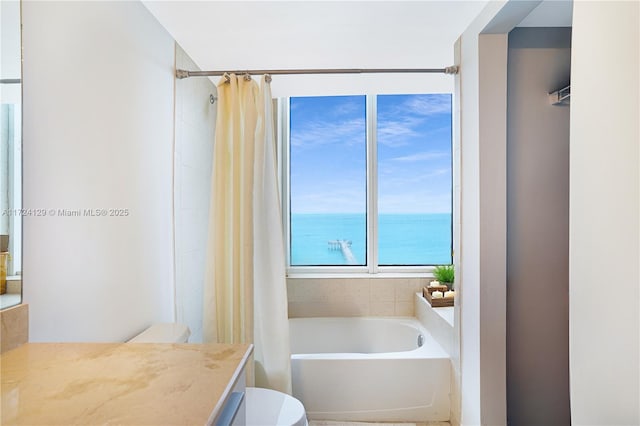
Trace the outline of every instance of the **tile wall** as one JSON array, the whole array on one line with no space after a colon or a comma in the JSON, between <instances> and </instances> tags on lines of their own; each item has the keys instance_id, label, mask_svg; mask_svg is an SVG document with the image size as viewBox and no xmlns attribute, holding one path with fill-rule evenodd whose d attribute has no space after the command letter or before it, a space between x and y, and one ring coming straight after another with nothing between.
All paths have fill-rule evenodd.
<instances>
[{"instance_id":1,"label":"tile wall","mask_svg":"<svg viewBox=\"0 0 640 426\"><path fill-rule=\"evenodd\" d=\"M346 316L414 316L414 294L420 291L428 282L428 278L289 278L287 282L288 294L289 317Z\"/></svg>"},{"instance_id":2,"label":"tile wall","mask_svg":"<svg viewBox=\"0 0 640 426\"><path fill-rule=\"evenodd\" d=\"M202 301L210 189L217 104L210 104L210 95L216 95L216 88L208 78L189 78L176 81L175 129L174 188L176 293L175 297L177 321L186 324L191 330L190 343L200 343L202 338ZM192 70L198 69L196 65L180 47L176 45L176 68Z\"/></svg>"}]
</instances>

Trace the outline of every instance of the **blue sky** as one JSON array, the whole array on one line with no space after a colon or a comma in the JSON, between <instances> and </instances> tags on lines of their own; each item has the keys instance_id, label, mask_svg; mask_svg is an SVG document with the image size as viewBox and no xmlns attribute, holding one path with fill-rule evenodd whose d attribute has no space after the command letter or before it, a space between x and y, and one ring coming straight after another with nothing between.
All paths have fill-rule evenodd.
<instances>
[{"instance_id":1,"label":"blue sky","mask_svg":"<svg viewBox=\"0 0 640 426\"><path fill-rule=\"evenodd\" d=\"M366 209L366 101L364 96L291 98L291 213L363 213ZM379 213L442 213L451 211L451 96L447 94L427 95L378 95L377 110Z\"/></svg>"}]
</instances>

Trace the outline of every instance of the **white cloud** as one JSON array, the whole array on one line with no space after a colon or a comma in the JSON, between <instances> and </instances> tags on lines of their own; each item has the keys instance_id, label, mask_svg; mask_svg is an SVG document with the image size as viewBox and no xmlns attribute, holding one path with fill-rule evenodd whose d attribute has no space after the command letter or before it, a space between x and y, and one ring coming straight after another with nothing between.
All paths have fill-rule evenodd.
<instances>
[{"instance_id":1,"label":"white cloud","mask_svg":"<svg viewBox=\"0 0 640 426\"><path fill-rule=\"evenodd\" d=\"M408 144L408 138L420 135L426 135L424 130L418 131L416 128L422 125L432 116L436 114L448 114L452 111L449 97L445 96L419 95L415 95L410 97L401 104L396 105L384 113L378 115L378 140L380 144L391 147L398 147ZM431 134L443 130L443 128L428 130Z\"/></svg>"},{"instance_id":2,"label":"white cloud","mask_svg":"<svg viewBox=\"0 0 640 426\"><path fill-rule=\"evenodd\" d=\"M401 108L405 113L409 113L425 117L436 114L451 113L451 102L449 96L433 96L425 95L417 96L413 96L404 103Z\"/></svg>"},{"instance_id":3,"label":"white cloud","mask_svg":"<svg viewBox=\"0 0 640 426\"><path fill-rule=\"evenodd\" d=\"M406 145L408 138L418 136L420 133L413 129L419 125L425 120L423 119L406 115L393 119L380 117L377 129L378 143L391 147L396 147Z\"/></svg>"},{"instance_id":4,"label":"white cloud","mask_svg":"<svg viewBox=\"0 0 640 426\"><path fill-rule=\"evenodd\" d=\"M350 145L353 144L365 143L366 125L364 117L332 123L324 121L316 121L299 128L291 134L291 142L293 146L300 147L313 147L331 144L340 144L345 143Z\"/></svg>"},{"instance_id":5,"label":"white cloud","mask_svg":"<svg viewBox=\"0 0 640 426\"><path fill-rule=\"evenodd\" d=\"M450 156L450 154L446 152L438 151L428 151L424 152L420 152L413 154L405 156L397 157L390 159L391 161L404 162L416 162L425 161L442 158L446 158Z\"/></svg>"},{"instance_id":6,"label":"white cloud","mask_svg":"<svg viewBox=\"0 0 640 426\"><path fill-rule=\"evenodd\" d=\"M350 101L344 101L338 104L336 108L332 111L332 115L336 117L340 117L349 114L353 115L357 113L361 115L364 114L364 103L360 101L352 100Z\"/></svg>"}]
</instances>

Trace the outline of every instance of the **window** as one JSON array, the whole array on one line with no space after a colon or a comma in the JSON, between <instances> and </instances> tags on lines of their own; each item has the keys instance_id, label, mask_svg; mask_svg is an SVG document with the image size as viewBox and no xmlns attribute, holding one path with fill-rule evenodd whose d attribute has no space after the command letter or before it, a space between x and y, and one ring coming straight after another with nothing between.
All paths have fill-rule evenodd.
<instances>
[{"instance_id":1,"label":"window","mask_svg":"<svg viewBox=\"0 0 640 426\"><path fill-rule=\"evenodd\" d=\"M288 175L284 193L288 202L285 206L289 245L289 263L292 268L348 269L364 272L376 272L383 269L421 267L452 263L452 111L450 94L416 95L339 96L290 98L288 104Z\"/></svg>"}]
</instances>

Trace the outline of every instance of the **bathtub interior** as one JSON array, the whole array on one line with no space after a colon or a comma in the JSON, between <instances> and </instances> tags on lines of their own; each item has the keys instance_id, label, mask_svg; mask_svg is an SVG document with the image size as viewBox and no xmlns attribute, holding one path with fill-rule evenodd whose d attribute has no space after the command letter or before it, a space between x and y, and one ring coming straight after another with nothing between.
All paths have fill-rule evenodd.
<instances>
[{"instance_id":1,"label":"bathtub interior","mask_svg":"<svg viewBox=\"0 0 640 426\"><path fill-rule=\"evenodd\" d=\"M289 320L290 327L291 353L296 354L398 354L405 356L417 350L414 356L424 356L432 358L447 358L447 354L424 327L414 318L386 318L357 317L353 318L298 318Z\"/></svg>"}]
</instances>

